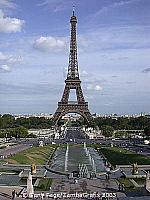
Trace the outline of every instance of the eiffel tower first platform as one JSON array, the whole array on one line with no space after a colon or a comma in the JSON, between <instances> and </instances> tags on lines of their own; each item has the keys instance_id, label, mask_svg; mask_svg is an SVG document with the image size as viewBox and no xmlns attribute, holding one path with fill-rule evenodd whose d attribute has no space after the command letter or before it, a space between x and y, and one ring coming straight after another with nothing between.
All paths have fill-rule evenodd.
<instances>
[{"instance_id":1,"label":"eiffel tower first platform","mask_svg":"<svg viewBox=\"0 0 150 200\"><path fill-rule=\"evenodd\" d=\"M62 117L63 116L68 113L77 113L81 115L87 122L88 124L92 119L92 117L89 111L88 106L88 102L85 102L81 86L81 81L79 77L78 65L77 54L77 48L76 33L76 29L77 19L75 15L74 14L74 9L73 11L73 15L72 15L70 20L71 26L71 33L70 48L69 63L67 77L65 81L65 88L63 93L62 98L60 102L58 102L58 107L53 117L53 122L57 125L58 122ZM76 92L77 101L74 102L70 101L69 102L69 98L70 90L71 90L74 89Z\"/></svg>"}]
</instances>

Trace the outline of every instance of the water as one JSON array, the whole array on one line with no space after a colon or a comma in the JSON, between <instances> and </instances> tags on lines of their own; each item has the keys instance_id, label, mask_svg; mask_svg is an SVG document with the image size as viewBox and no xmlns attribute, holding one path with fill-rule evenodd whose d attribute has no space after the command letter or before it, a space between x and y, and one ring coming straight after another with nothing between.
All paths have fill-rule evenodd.
<instances>
[{"instance_id":1,"label":"water","mask_svg":"<svg viewBox=\"0 0 150 200\"><path fill-rule=\"evenodd\" d=\"M106 170L105 166L101 157L98 153L94 148L88 147L82 145L69 145L68 147L64 146L62 146L58 147L54 155L51 166L52 169L57 171L64 172L71 172L79 169L79 165L83 169L81 172L81 173L86 172L87 174L90 172L94 172L96 171L98 173L106 171ZM26 185L26 180L22 180L17 174L10 174L2 173L0 176L0 185ZM49 172L48 171L48 176L54 176L54 174L52 174ZM96 170L94 169L95 167L96 169ZM90 159L89 157L90 154ZM87 153L88 151L88 155Z\"/></svg>"},{"instance_id":2,"label":"water","mask_svg":"<svg viewBox=\"0 0 150 200\"><path fill-rule=\"evenodd\" d=\"M0 185L13 185L11 186L15 185L19 185L19 182L21 178L17 175L11 175L3 174L1 175L0 176Z\"/></svg>"},{"instance_id":3,"label":"water","mask_svg":"<svg viewBox=\"0 0 150 200\"><path fill-rule=\"evenodd\" d=\"M105 171L106 171L105 166L101 157L95 149L90 147L87 147L87 149L91 157L91 161L89 158L89 154L88 156L83 145L70 145L68 149L68 153L65 146L63 147L59 147L56 151L53 159L52 162L51 168L54 170L64 172L66 171L66 163L67 165L67 171L70 172L75 171L73 170L78 170L79 165L81 165L83 164L87 166L89 172L95 171L98 173ZM66 151L68 155L66 159Z\"/></svg>"},{"instance_id":4,"label":"water","mask_svg":"<svg viewBox=\"0 0 150 200\"><path fill-rule=\"evenodd\" d=\"M92 167L94 173L96 173L96 168L95 161L93 157L95 157L93 156L95 155L91 156L90 149L89 150L86 146L86 143L84 143L84 148L86 155L87 156L88 156L90 163Z\"/></svg>"},{"instance_id":5,"label":"water","mask_svg":"<svg viewBox=\"0 0 150 200\"><path fill-rule=\"evenodd\" d=\"M68 155L69 149L69 145L67 144L66 152L65 157L65 172L69 170L67 169L68 167Z\"/></svg>"}]
</instances>

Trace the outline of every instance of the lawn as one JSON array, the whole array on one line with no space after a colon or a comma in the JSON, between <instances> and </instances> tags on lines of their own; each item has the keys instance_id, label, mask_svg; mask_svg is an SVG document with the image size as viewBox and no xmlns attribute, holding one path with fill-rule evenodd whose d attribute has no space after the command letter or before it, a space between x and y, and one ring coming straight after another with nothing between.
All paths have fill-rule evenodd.
<instances>
[{"instance_id":1,"label":"lawn","mask_svg":"<svg viewBox=\"0 0 150 200\"><path fill-rule=\"evenodd\" d=\"M120 178L118 181L122 184L124 184L124 187L127 188L134 188L134 186L132 182L131 183L130 179L126 178Z\"/></svg>"},{"instance_id":2,"label":"lawn","mask_svg":"<svg viewBox=\"0 0 150 200\"><path fill-rule=\"evenodd\" d=\"M104 155L113 166L118 165L129 165L137 162L137 164L146 165L146 164L150 164L150 158L147 157L133 152L127 150L122 148L116 147L100 147L98 150L104 154Z\"/></svg>"},{"instance_id":3,"label":"lawn","mask_svg":"<svg viewBox=\"0 0 150 200\"><path fill-rule=\"evenodd\" d=\"M46 163L47 159L48 160L55 150L56 146L52 145L47 145L43 147L34 146L28 149L18 153L12 156L7 159L5 159L6 162L14 164L33 164L33 163L37 165L41 165Z\"/></svg>"},{"instance_id":4,"label":"lawn","mask_svg":"<svg viewBox=\"0 0 150 200\"><path fill-rule=\"evenodd\" d=\"M130 195L133 196L131 195L136 196L143 196L144 194L144 187L140 187L139 189L139 187L135 187L131 181L129 180L131 179L125 178L121 178L117 180L119 181L119 182L124 185L125 193L130 196ZM141 183L141 180L143 185L144 183L144 178L142 181L141 178L140 178L135 180L137 183Z\"/></svg>"},{"instance_id":5,"label":"lawn","mask_svg":"<svg viewBox=\"0 0 150 200\"><path fill-rule=\"evenodd\" d=\"M34 187L35 191L49 191L50 189L50 187L52 183L52 179L50 178L44 178L40 180L38 187Z\"/></svg>"},{"instance_id":6,"label":"lawn","mask_svg":"<svg viewBox=\"0 0 150 200\"><path fill-rule=\"evenodd\" d=\"M146 183L146 178L134 178L136 179L132 179L138 184L141 185L145 185Z\"/></svg>"}]
</instances>

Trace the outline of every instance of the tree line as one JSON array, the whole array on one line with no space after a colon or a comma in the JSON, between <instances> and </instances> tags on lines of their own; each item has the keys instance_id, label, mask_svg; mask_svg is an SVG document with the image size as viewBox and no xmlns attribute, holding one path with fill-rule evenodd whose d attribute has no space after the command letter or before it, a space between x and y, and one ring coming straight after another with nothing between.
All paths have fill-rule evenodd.
<instances>
[{"instance_id":1,"label":"tree line","mask_svg":"<svg viewBox=\"0 0 150 200\"><path fill-rule=\"evenodd\" d=\"M3 114L5 115L0 115L0 137L5 137L7 134L7 137L13 137L17 138L22 137L33 137L33 135L29 135L28 133L28 129L44 129L51 128L52 124L52 120L44 118L45 117L37 118L39 117L19 118L15 119L15 117L9 114Z\"/></svg>"},{"instance_id":2,"label":"tree line","mask_svg":"<svg viewBox=\"0 0 150 200\"><path fill-rule=\"evenodd\" d=\"M141 117L135 117L137 118L131 117L121 117L117 118L103 117L98 117L94 118L92 122L91 121L90 126L95 127L93 128L98 127L101 131L102 129L103 134L107 136L107 137L111 136L115 129L116 130L144 130L144 134L147 136L150 136L150 118L148 118L144 116L139 116ZM81 119L80 121L80 125L81 125L85 124L85 120ZM120 134L124 134L124 132L117 132L116 135L118 134L118 137Z\"/></svg>"},{"instance_id":3,"label":"tree line","mask_svg":"<svg viewBox=\"0 0 150 200\"><path fill-rule=\"evenodd\" d=\"M111 126L116 130L143 130L146 128L144 127L150 126L150 118L149 118L142 116L140 117L135 118L131 117L130 118L126 117L120 117L116 119L117 118L108 118L98 117L94 119L95 124L100 128L102 127L100 126L107 125Z\"/></svg>"},{"instance_id":4,"label":"tree line","mask_svg":"<svg viewBox=\"0 0 150 200\"><path fill-rule=\"evenodd\" d=\"M5 115L0 115L0 137L2 137L7 133L8 136L17 137L27 137L28 135L28 129L45 129L50 128L54 125L52 119L47 119L43 117L40 118L36 117L23 118L23 117L15 119L15 117L9 114L3 114ZM135 118L131 117L130 118L126 117L120 117L116 119L115 118L105 117L107 118L102 117L98 117L94 118L92 122L88 125L95 128L97 127L105 132L110 133L111 131L111 133L115 130L144 130L145 134L149 136L150 136L150 118L145 117L145 116ZM79 127L80 126L85 125L85 120L82 119L84 118L82 118L77 121Z\"/></svg>"}]
</instances>

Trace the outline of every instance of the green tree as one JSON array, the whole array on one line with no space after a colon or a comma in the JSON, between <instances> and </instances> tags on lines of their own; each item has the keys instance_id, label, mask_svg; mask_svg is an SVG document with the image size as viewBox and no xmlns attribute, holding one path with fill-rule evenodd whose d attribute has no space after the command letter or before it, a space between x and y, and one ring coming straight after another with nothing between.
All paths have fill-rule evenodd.
<instances>
[{"instance_id":1,"label":"green tree","mask_svg":"<svg viewBox=\"0 0 150 200\"><path fill-rule=\"evenodd\" d=\"M0 130L0 138L4 138L6 134L4 130Z\"/></svg>"},{"instance_id":2,"label":"green tree","mask_svg":"<svg viewBox=\"0 0 150 200\"><path fill-rule=\"evenodd\" d=\"M150 125L149 125L144 128L144 132L145 136L146 136L150 137Z\"/></svg>"},{"instance_id":3,"label":"green tree","mask_svg":"<svg viewBox=\"0 0 150 200\"><path fill-rule=\"evenodd\" d=\"M3 130L1 134L0 133L0 137L5 137L7 134L7 137L12 138L10 137L20 138L24 138L28 136L28 130L25 128L21 126L20 127L12 128L10 128Z\"/></svg>"},{"instance_id":4,"label":"green tree","mask_svg":"<svg viewBox=\"0 0 150 200\"><path fill-rule=\"evenodd\" d=\"M0 117L0 129L3 129L11 127L12 129L14 126L15 118L13 116L8 114L4 114L4 115Z\"/></svg>"},{"instance_id":5,"label":"green tree","mask_svg":"<svg viewBox=\"0 0 150 200\"><path fill-rule=\"evenodd\" d=\"M112 137L114 132L114 128L112 126L106 125L102 125L104 126L101 126L102 135L106 137L107 138L108 137Z\"/></svg>"},{"instance_id":6,"label":"green tree","mask_svg":"<svg viewBox=\"0 0 150 200\"><path fill-rule=\"evenodd\" d=\"M124 132L120 131L116 131L115 133L115 137L123 137L124 136Z\"/></svg>"}]
</instances>

